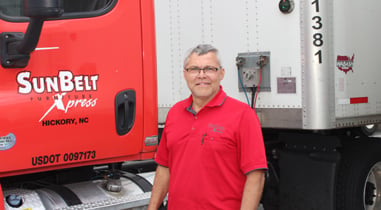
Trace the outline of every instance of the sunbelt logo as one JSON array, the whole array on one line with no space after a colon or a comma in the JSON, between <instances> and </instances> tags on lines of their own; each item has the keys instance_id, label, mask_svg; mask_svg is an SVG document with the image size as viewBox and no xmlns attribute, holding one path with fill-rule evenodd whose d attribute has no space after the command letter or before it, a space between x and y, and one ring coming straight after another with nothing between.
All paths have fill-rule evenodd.
<instances>
[{"instance_id":1,"label":"sunbelt logo","mask_svg":"<svg viewBox=\"0 0 381 210\"><path fill-rule=\"evenodd\" d=\"M17 74L17 82L18 86L17 90L19 94L28 95L34 93L38 95L31 97L31 101L48 101L52 104L48 110L43 114L39 120L44 125L52 125L52 123L47 123L43 121L55 110L66 113L69 113L71 109L80 108L85 109L95 107L98 99L93 97L92 93L98 90L98 84L99 76L98 74L90 75L74 75L71 71L65 70L60 70L56 76L32 76L32 72L28 71L24 71ZM66 119L64 119L66 123Z\"/></svg>"},{"instance_id":2,"label":"sunbelt logo","mask_svg":"<svg viewBox=\"0 0 381 210\"><path fill-rule=\"evenodd\" d=\"M18 93L23 94L30 94L32 91L39 94L45 93L49 93L56 92L54 93L70 92L74 91L78 92L89 91L97 91L97 82L99 78L99 75L75 75L70 71L59 71L58 75L53 77L49 76L35 77L31 77L31 72L25 71L26 72L21 72L17 75L18 89Z\"/></svg>"}]
</instances>

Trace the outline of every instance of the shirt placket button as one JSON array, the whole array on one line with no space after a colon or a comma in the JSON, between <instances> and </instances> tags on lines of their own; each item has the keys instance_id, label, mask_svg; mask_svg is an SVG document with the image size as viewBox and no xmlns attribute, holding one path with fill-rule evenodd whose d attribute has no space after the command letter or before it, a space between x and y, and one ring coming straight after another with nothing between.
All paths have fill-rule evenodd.
<instances>
[{"instance_id":1,"label":"shirt placket button","mask_svg":"<svg viewBox=\"0 0 381 210\"><path fill-rule=\"evenodd\" d=\"M197 120L199 118L196 116L194 116L194 119ZM195 129L194 125L193 127L192 125L192 131L196 130Z\"/></svg>"}]
</instances>

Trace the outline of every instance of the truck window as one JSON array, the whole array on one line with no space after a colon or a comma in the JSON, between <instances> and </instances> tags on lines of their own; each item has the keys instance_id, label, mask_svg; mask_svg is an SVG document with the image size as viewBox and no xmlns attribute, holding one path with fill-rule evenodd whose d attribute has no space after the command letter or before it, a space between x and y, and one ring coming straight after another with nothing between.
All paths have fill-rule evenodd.
<instances>
[{"instance_id":1,"label":"truck window","mask_svg":"<svg viewBox=\"0 0 381 210\"><path fill-rule=\"evenodd\" d=\"M117 0L63 0L64 6L64 14L58 19L77 18L92 17L102 15L106 13L112 9L115 4L116 4ZM24 1L20 0L0 0L0 19L6 20L12 22L25 22L29 19L23 15Z\"/></svg>"}]
</instances>

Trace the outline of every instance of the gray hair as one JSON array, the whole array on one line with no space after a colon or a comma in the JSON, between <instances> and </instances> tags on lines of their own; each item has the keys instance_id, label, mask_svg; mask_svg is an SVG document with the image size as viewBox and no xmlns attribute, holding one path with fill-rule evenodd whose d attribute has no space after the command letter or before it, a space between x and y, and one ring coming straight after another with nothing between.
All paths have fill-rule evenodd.
<instances>
[{"instance_id":1,"label":"gray hair","mask_svg":"<svg viewBox=\"0 0 381 210\"><path fill-rule=\"evenodd\" d=\"M188 51L186 54L183 65L184 69L186 67L189 61L190 56L194 53L195 53L200 56L201 55L208 54L206 53L212 52L216 54L218 62L218 63L221 67L220 57L219 59L218 49L213 46L209 44L200 44L195 47L189 50Z\"/></svg>"}]
</instances>

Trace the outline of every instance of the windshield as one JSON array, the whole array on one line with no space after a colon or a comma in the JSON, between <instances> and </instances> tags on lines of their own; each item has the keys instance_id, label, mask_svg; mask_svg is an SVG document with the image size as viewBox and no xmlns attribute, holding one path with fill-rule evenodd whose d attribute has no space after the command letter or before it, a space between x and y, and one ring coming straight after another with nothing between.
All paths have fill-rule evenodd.
<instances>
[{"instance_id":1,"label":"windshield","mask_svg":"<svg viewBox=\"0 0 381 210\"><path fill-rule=\"evenodd\" d=\"M101 15L105 13L111 9L115 4L117 0L63 0L64 6L64 15L60 18L72 18L89 17ZM23 15L24 1L22 0L0 0L0 18L5 20L12 21L27 21L28 19Z\"/></svg>"}]
</instances>

